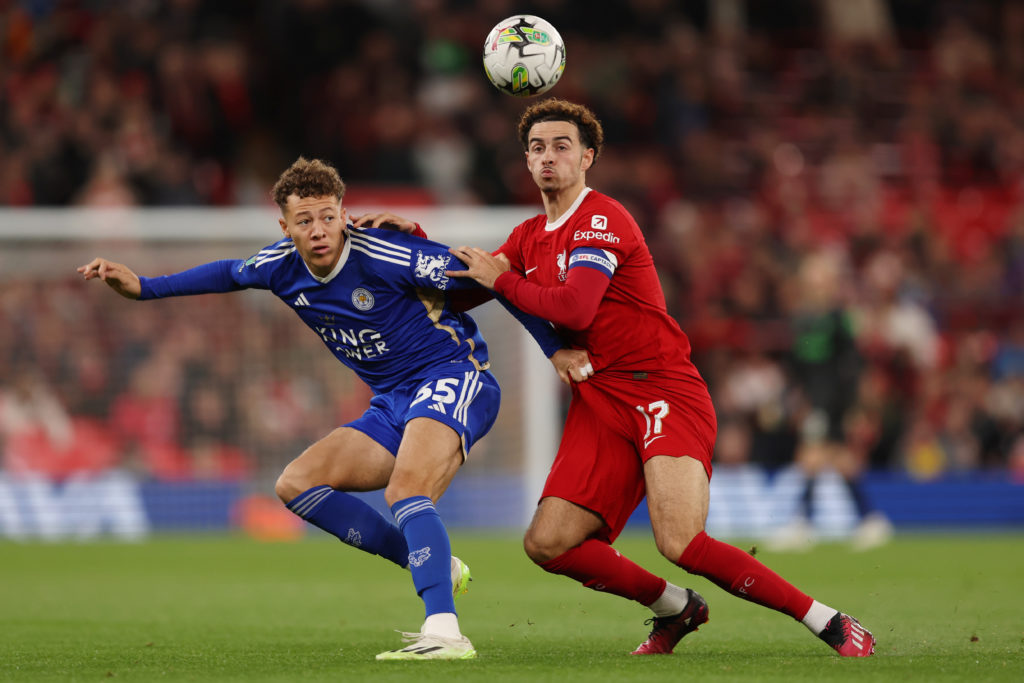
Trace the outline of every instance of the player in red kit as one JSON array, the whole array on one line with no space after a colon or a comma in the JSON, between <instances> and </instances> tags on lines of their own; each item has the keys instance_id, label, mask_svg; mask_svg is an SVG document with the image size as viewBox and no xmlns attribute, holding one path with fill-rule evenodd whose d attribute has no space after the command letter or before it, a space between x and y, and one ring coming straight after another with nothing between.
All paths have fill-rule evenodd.
<instances>
[{"instance_id":1,"label":"player in red kit","mask_svg":"<svg viewBox=\"0 0 1024 683\"><path fill-rule=\"evenodd\" d=\"M689 340L668 313L649 249L634 219L617 201L586 186L585 175L601 151L603 128L588 108L550 98L526 109L517 128L531 175L541 191L546 212L517 226L495 254L467 246L452 250L469 268L448 276L471 277L525 311L550 320L572 348L585 350L590 361L572 369L572 396L561 443L523 545L529 557L547 571L568 576L593 589L618 595L651 607L653 630L633 654L669 654L681 638L708 620L708 606L702 596L657 577L614 550L611 545L646 494L657 548L666 558L687 571L707 578L730 593L798 619L842 656L867 656L873 653L875 640L856 620L807 596L746 552L712 538L704 532L717 424L707 386L690 360Z\"/></svg>"}]
</instances>

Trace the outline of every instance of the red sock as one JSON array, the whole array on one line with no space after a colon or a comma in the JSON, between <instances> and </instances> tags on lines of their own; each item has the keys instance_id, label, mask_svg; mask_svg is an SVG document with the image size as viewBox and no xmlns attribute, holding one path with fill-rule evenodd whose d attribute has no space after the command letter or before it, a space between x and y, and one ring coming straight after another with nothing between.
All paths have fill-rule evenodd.
<instances>
[{"instance_id":1,"label":"red sock","mask_svg":"<svg viewBox=\"0 0 1024 683\"><path fill-rule=\"evenodd\" d=\"M777 574L747 553L730 545L715 540L702 531L692 540L676 563L689 572L705 577L734 595L787 614L795 619L800 620L806 615L813 601Z\"/></svg>"},{"instance_id":2,"label":"red sock","mask_svg":"<svg viewBox=\"0 0 1024 683\"><path fill-rule=\"evenodd\" d=\"M595 539L588 539L581 544L550 560L539 564L542 568L551 573L567 576L594 590L611 593L640 603L647 606L660 597L666 586L666 580L652 574L619 553L606 543Z\"/></svg>"}]
</instances>

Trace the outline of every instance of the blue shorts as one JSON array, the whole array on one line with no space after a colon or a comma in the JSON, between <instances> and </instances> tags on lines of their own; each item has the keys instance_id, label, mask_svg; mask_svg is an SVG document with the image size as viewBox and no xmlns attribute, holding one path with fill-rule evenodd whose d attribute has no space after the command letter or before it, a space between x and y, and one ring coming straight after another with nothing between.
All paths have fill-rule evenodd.
<instances>
[{"instance_id":1,"label":"blue shorts","mask_svg":"<svg viewBox=\"0 0 1024 683\"><path fill-rule=\"evenodd\" d=\"M490 371L479 372L470 366L456 366L446 373L438 373L420 382L385 393L375 395L370 402L370 406L361 417L345 425L365 433L393 454L397 453L407 422L418 417L426 417L446 424L460 436L464 460L474 443L488 432L496 420L500 403L500 387Z\"/></svg>"}]
</instances>

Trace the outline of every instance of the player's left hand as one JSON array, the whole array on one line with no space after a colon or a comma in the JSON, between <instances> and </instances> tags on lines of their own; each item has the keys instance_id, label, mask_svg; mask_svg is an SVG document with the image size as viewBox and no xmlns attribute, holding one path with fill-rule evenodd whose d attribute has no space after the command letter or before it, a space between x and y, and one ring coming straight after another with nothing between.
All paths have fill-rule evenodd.
<instances>
[{"instance_id":1,"label":"player's left hand","mask_svg":"<svg viewBox=\"0 0 1024 683\"><path fill-rule=\"evenodd\" d=\"M474 247L462 246L448 250L467 266L467 270L446 271L447 277L470 277L486 288L493 290L495 281L499 276L510 269L509 259L503 254L494 255L487 251Z\"/></svg>"},{"instance_id":2,"label":"player's left hand","mask_svg":"<svg viewBox=\"0 0 1024 683\"><path fill-rule=\"evenodd\" d=\"M411 234L415 232L417 224L410 220L389 212L377 212L373 213L366 213L354 218L353 219L353 225L358 228L376 228L395 229L407 234Z\"/></svg>"},{"instance_id":3,"label":"player's left hand","mask_svg":"<svg viewBox=\"0 0 1024 683\"><path fill-rule=\"evenodd\" d=\"M570 386L572 381L579 383L586 381L595 373L587 352L581 349L559 349L549 359L555 368L561 381Z\"/></svg>"},{"instance_id":4,"label":"player's left hand","mask_svg":"<svg viewBox=\"0 0 1024 683\"><path fill-rule=\"evenodd\" d=\"M141 294L141 284L139 276L124 264L114 262L104 258L98 257L86 264L77 268L77 272L83 275L84 280L100 279L122 296L129 299L138 299Z\"/></svg>"}]
</instances>

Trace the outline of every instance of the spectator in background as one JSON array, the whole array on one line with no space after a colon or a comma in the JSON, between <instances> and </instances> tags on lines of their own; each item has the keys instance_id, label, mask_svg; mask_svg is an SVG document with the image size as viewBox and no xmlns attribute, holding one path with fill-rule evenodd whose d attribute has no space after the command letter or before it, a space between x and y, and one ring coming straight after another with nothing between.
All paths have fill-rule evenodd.
<instances>
[{"instance_id":1,"label":"spectator in background","mask_svg":"<svg viewBox=\"0 0 1024 683\"><path fill-rule=\"evenodd\" d=\"M799 298L791 315L793 330L791 365L797 394L795 418L799 437L793 461L804 477L797 520L779 530L770 545L779 550L803 549L814 541L813 517L817 479L825 468L838 471L854 505L859 522L853 537L854 548L863 550L885 543L892 534L891 523L870 505L859 480L868 465L864 452L850 448L848 432L863 366L844 296L848 281L841 254L833 250L821 250L807 255L799 270L795 289Z\"/></svg>"},{"instance_id":2,"label":"spectator in background","mask_svg":"<svg viewBox=\"0 0 1024 683\"><path fill-rule=\"evenodd\" d=\"M852 311L858 346L871 366L884 374L886 385L893 391L893 399L900 412L907 417L906 436L898 454L893 453L893 462L924 478L937 476L947 469L942 447L937 441L939 428L935 416L943 399L943 377L939 370L940 338L934 322L925 307L913 297L902 258L891 250L880 250L870 256L864 267L862 292Z\"/></svg>"},{"instance_id":3,"label":"spectator in background","mask_svg":"<svg viewBox=\"0 0 1024 683\"><path fill-rule=\"evenodd\" d=\"M15 472L36 472L61 478L67 476L79 463L65 463L62 454L70 449L74 440L72 420L53 391L40 376L29 368L23 367L14 372L10 382L0 393L0 431L4 444L4 455L3 470Z\"/></svg>"}]
</instances>

